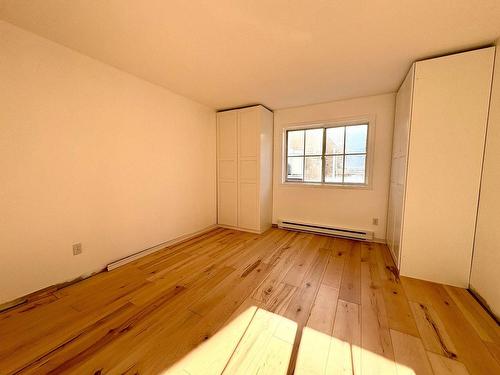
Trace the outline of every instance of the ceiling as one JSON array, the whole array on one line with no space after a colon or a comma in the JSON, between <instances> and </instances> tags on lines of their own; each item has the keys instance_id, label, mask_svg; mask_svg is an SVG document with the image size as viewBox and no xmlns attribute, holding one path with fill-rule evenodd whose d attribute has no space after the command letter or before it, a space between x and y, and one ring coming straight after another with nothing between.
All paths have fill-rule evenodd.
<instances>
[{"instance_id":1,"label":"ceiling","mask_svg":"<svg viewBox=\"0 0 500 375\"><path fill-rule=\"evenodd\" d=\"M0 0L0 18L149 81L217 109L260 103L274 109L396 91L413 60L490 44L500 36L500 0L203 0Z\"/></svg>"}]
</instances>

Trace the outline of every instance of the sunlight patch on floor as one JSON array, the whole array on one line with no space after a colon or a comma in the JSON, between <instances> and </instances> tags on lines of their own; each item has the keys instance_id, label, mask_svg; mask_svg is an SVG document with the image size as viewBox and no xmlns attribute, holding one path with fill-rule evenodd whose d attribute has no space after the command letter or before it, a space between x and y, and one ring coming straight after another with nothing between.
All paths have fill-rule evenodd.
<instances>
[{"instance_id":1,"label":"sunlight patch on floor","mask_svg":"<svg viewBox=\"0 0 500 375\"><path fill-rule=\"evenodd\" d=\"M255 373L286 374L297 329L296 323L279 315L252 306L240 314L208 340L200 345L162 374L251 374Z\"/></svg>"},{"instance_id":2,"label":"sunlight patch on floor","mask_svg":"<svg viewBox=\"0 0 500 375\"><path fill-rule=\"evenodd\" d=\"M401 364L397 364L393 361L383 356L337 338L317 331L308 327L304 327L297 360L294 375L331 374L395 374L397 365L398 375L402 374L407 375L415 375L415 370Z\"/></svg>"},{"instance_id":3,"label":"sunlight patch on floor","mask_svg":"<svg viewBox=\"0 0 500 375\"><path fill-rule=\"evenodd\" d=\"M288 367L297 331L297 323L281 316L257 307L251 306L236 317L212 337L197 347L162 374L190 375L231 374L286 374ZM308 374L391 374L397 365L398 375L415 375L415 371L408 367L394 362L385 357L364 349L358 346L307 327L303 329L295 370L295 375Z\"/></svg>"}]
</instances>

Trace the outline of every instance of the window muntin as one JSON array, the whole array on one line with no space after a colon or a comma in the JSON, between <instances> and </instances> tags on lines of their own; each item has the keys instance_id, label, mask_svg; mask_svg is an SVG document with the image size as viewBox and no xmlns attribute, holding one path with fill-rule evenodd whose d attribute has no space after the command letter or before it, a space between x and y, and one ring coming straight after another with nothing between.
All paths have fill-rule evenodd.
<instances>
[{"instance_id":1,"label":"window muntin","mask_svg":"<svg viewBox=\"0 0 500 375\"><path fill-rule=\"evenodd\" d=\"M286 170L285 181L290 182L317 183L348 185L367 185L368 123L325 127L286 130Z\"/></svg>"}]
</instances>

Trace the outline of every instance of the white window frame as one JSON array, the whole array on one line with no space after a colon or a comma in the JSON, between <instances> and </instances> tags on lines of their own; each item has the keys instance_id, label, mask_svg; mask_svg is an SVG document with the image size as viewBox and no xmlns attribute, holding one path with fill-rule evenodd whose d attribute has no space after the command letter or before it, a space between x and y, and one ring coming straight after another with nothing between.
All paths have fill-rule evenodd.
<instances>
[{"instance_id":1,"label":"white window frame","mask_svg":"<svg viewBox=\"0 0 500 375\"><path fill-rule=\"evenodd\" d=\"M367 115L340 119L320 121L286 124L282 130L282 173L281 184L284 186L299 186L310 187L333 188L362 189L372 189L372 179L374 147L375 121L375 116ZM363 125L368 124L367 135L367 145L365 165L365 183L350 183L324 182L325 150L325 140L323 140L322 167L322 182L312 182L287 180L287 132L291 130L304 130L322 128L328 128L349 126L356 125Z\"/></svg>"}]
</instances>

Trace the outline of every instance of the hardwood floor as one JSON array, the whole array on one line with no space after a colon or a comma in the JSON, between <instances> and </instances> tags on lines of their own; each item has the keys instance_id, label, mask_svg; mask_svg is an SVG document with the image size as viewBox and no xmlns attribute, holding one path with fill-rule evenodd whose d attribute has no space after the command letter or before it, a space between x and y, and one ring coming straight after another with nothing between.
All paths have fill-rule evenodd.
<instances>
[{"instance_id":1,"label":"hardwood floor","mask_svg":"<svg viewBox=\"0 0 500 375\"><path fill-rule=\"evenodd\" d=\"M500 374L500 328L465 290L397 276L389 253L384 245L272 229L261 235L218 229L197 238L165 249L110 272L105 272L60 290L35 296L25 304L0 314L0 374L28 373L123 374L233 374L338 374Z\"/></svg>"}]
</instances>

